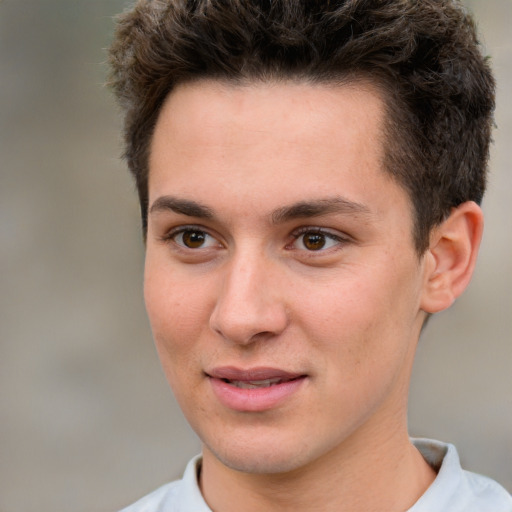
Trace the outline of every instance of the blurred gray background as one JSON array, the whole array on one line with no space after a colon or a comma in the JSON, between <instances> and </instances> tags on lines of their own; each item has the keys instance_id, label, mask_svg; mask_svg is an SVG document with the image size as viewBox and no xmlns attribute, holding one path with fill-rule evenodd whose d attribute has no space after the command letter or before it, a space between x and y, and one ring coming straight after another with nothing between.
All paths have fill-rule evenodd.
<instances>
[{"instance_id":1,"label":"blurred gray background","mask_svg":"<svg viewBox=\"0 0 512 512\"><path fill-rule=\"evenodd\" d=\"M142 300L143 249L139 229L138 208L132 183L120 159L120 119L109 91L104 88L106 51L113 29L112 16L126 5L122 0L3 0L0 4L0 498L0 512L90 512L115 511L163 483L180 475L187 460L200 448L177 408L156 359ZM490 475L512 490L512 175L509 166L512 137L512 2L508 0L476 0L466 2L474 11L499 81L497 121L489 190L484 205L487 223L480 263L469 291L450 311L432 320L421 342L411 394L410 428L413 435L437 438L456 443L467 468Z\"/></svg>"}]
</instances>

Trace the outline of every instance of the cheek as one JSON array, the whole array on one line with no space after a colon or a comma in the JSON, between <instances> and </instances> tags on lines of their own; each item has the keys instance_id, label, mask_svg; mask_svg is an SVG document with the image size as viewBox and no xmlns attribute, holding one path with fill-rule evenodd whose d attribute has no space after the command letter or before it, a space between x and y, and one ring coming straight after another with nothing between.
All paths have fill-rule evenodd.
<instances>
[{"instance_id":1,"label":"cheek","mask_svg":"<svg viewBox=\"0 0 512 512\"><path fill-rule=\"evenodd\" d=\"M408 342L411 338L417 312L418 294L413 280L414 276L409 272L397 272L391 264L387 266L360 268L345 272L343 276L333 276L327 281L315 286L304 287L306 291L296 296L296 304L301 306L296 315L297 320L317 341L317 347L325 354L340 359L341 364L349 370L356 367L358 372L364 371L365 367L375 367L378 359L384 364L407 349Z\"/></svg>"},{"instance_id":2,"label":"cheek","mask_svg":"<svg viewBox=\"0 0 512 512\"><path fill-rule=\"evenodd\" d=\"M322 338L345 337L349 332L353 335L357 332L371 331L379 319L385 319L385 315L380 314L383 304L387 299L385 291L378 286L376 281L359 273L358 275L351 275L333 276L329 279L310 286L304 286L300 295L297 290L294 296L294 303L298 306L297 317L298 322L305 321L310 328L314 328Z\"/></svg>"},{"instance_id":3,"label":"cheek","mask_svg":"<svg viewBox=\"0 0 512 512\"><path fill-rule=\"evenodd\" d=\"M156 346L163 366L167 370L168 366L183 359L194 346L194 340L198 339L207 317L205 304L199 299L205 295L196 290L175 272L168 268L147 261L146 265L144 285L144 295L147 312Z\"/></svg>"},{"instance_id":4,"label":"cheek","mask_svg":"<svg viewBox=\"0 0 512 512\"><path fill-rule=\"evenodd\" d=\"M176 277L168 272L161 272L155 267L146 267L144 290L145 301L154 341L161 364L168 382L184 413L188 417L192 403L197 404L190 397L193 393L201 374L200 358L201 354L199 343L204 322L201 318L202 312L196 301L192 300L194 296L187 287L183 287Z\"/></svg>"}]
</instances>

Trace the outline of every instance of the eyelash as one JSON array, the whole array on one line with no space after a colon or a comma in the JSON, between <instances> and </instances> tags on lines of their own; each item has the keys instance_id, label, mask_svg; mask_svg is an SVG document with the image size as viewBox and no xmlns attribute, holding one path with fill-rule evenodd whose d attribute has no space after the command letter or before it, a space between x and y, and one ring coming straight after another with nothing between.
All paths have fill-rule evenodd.
<instances>
[{"instance_id":1,"label":"eyelash","mask_svg":"<svg viewBox=\"0 0 512 512\"><path fill-rule=\"evenodd\" d=\"M343 245L349 242L350 240L348 236L342 236L335 234L328 230L318 227L314 227L309 226L300 228L292 233L293 240L292 244L299 240L303 236L308 234L317 235L321 235L327 239L335 242L340 245ZM313 254L325 252L332 248L323 249L323 246L316 250L310 249L302 249L309 253ZM288 248L291 244L288 244L287 247Z\"/></svg>"},{"instance_id":2,"label":"eyelash","mask_svg":"<svg viewBox=\"0 0 512 512\"><path fill-rule=\"evenodd\" d=\"M309 255L321 254L331 250L339 249L339 247L331 247L323 248L330 241L342 246L350 241L348 237L335 234L328 230L318 227L305 226L294 231L291 235L293 240L284 247L288 250L298 250L303 251ZM204 235L205 239L209 237L218 242L218 246L222 246L217 237L212 235L202 226L191 225L176 227L160 238L165 243L172 242L177 250L194 252L203 249L203 250L211 248L210 246L187 247L184 243L180 243L176 240L178 236L187 233L199 233ZM304 247L302 248L292 247L303 235L321 235L324 239L324 243L319 247L315 249ZM301 242L305 247L305 241Z\"/></svg>"},{"instance_id":3,"label":"eyelash","mask_svg":"<svg viewBox=\"0 0 512 512\"><path fill-rule=\"evenodd\" d=\"M190 225L181 226L171 230L163 236L161 237L161 241L165 243L173 242L178 249L181 250L188 251L186 250L194 251L200 248L195 248L187 247L177 242L176 239L179 235L182 235L188 232L193 233L200 233L215 240L219 240L215 236L211 235L203 226Z\"/></svg>"}]
</instances>

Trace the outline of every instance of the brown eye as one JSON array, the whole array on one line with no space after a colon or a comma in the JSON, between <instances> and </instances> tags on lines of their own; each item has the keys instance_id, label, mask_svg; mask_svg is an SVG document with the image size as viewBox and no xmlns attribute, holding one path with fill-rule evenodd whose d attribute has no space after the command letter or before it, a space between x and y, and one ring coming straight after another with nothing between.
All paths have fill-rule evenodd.
<instances>
[{"instance_id":1,"label":"brown eye","mask_svg":"<svg viewBox=\"0 0 512 512\"><path fill-rule=\"evenodd\" d=\"M303 235L303 244L305 248L311 251L315 251L324 248L326 242L326 238L324 234L318 233L307 233Z\"/></svg>"},{"instance_id":2,"label":"brown eye","mask_svg":"<svg viewBox=\"0 0 512 512\"><path fill-rule=\"evenodd\" d=\"M207 234L201 231L197 231L189 230L190 231L185 231L181 234L181 238L182 244L188 248L195 249L202 247L205 243Z\"/></svg>"},{"instance_id":3,"label":"brown eye","mask_svg":"<svg viewBox=\"0 0 512 512\"><path fill-rule=\"evenodd\" d=\"M168 236L168 239L173 241L177 245L187 249L206 249L216 247L220 247L221 245L215 237L200 229L191 228L183 228L175 231L175 232Z\"/></svg>"},{"instance_id":4,"label":"brown eye","mask_svg":"<svg viewBox=\"0 0 512 512\"><path fill-rule=\"evenodd\" d=\"M198 249L204 245L206 238L206 234L202 231L193 231L185 231L177 238L181 238L181 243L186 247L190 249Z\"/></svg>"},{"instance_id":5,"label":"brown eye","mask_svg":"<svg viewBox=\"0 0 512 512\"><path fill-rule=\"evenodd\" d=\"M337 247L341 247L348 242L348 239L336 233L334 233L323 228L309 227L305 227L292 234L294 240L292 244L287 247L290 248L310 252L315 252L324 253L324 252Z\"/></svg>"}]
</instances>

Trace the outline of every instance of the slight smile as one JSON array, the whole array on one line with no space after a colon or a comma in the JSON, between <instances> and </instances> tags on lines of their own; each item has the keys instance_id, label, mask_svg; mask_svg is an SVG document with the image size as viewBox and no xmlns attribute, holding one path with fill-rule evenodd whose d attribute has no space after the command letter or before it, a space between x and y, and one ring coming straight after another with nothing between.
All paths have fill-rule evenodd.
<instances>
[{"instance_id":1,"label":"slight smile","mask_svg":"<svg viewBox=\"0 0 512 512\"><path fill-rule=\"evenodd\" d=\"M297 373L291 373L280 369L264 367L260 367L248 369L242 369L230 366L216 368L204 373L209 379L214 393L221 403L226 407L233 410L243 412L260 412L275 408L280 405L300 388L307 379L308 375Z\"/></svg>"}]
</instances>

